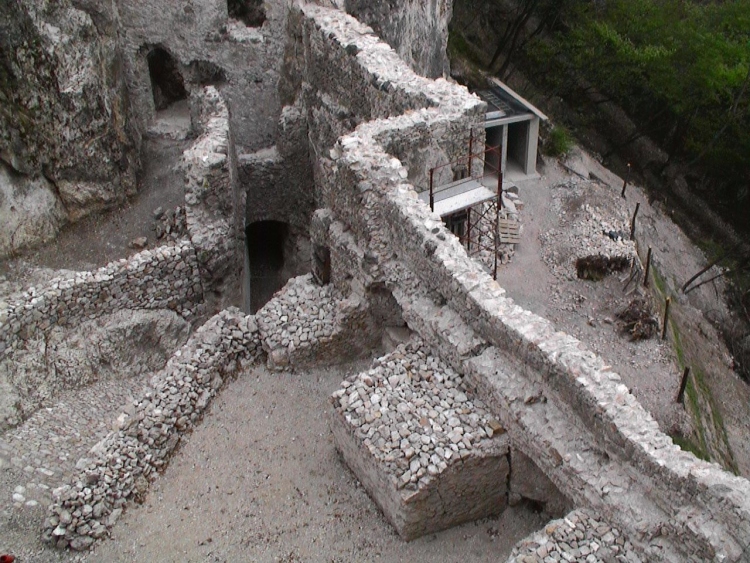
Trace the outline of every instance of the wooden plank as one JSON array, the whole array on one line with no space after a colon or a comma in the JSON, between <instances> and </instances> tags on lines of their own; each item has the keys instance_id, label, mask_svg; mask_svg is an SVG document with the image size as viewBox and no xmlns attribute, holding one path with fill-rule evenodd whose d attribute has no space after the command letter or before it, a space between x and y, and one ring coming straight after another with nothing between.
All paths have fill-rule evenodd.
<instances>
[{"instance_id":1,"label":"wooden plank","mask_svg":"<svg viewBox=\"0 0 750 563\"><path fill-rule=\"evenodd\" d=\"M498 219L498 232L501 244L520 244L520 225L517 221L509 219Z\"/></svg>"}]
</instances>

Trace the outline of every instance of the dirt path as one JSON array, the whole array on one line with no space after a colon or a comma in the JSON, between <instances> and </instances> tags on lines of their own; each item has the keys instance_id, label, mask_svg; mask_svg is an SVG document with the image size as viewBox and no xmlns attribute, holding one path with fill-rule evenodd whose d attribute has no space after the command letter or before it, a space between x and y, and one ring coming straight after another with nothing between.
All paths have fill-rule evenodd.
<instances>
[{"instance_id":1,"label":"dirt path","mask_svg":"<svg viewBox=\"0 0 750 563\"><path fill-rule=\"evenodd\" d=\"M366 367L362 364L293 375L257 368L229 384L213 404L209 415L184 444L163 476L154 483L143 506L129 509L115 528L113 538L97 547L85 560L92 562L130 562L135 560L185 563L195 561L309 562L424 561L452 563L463 560L482 562L504 561L515 542L542 526L546 519L525 509L508 509L499 519L479 521L406 543L398 537L335 452L328 424L328 396L348 373Z\"/></svg>"}]
</instances>

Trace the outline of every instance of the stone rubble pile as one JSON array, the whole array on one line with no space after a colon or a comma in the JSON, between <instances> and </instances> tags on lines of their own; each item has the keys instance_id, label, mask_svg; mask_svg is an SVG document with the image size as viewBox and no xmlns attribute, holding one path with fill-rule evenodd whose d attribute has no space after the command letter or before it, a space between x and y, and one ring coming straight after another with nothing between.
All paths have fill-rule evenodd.
<instances>
[{"instance_id":1,"label":"stone rubble pile","mask_svg":"<svg viewBox=\"0 0 750 563\"><path fill-rule=\"evenodd\" d=\"M555 276L564 280L576 279L575 263L577 259L592 256L603 256L609 259L624 257L632 261L637 259L635 244L630 238L630 218L624 205L607 205L608 210L582 201L589 199L587 193L599 185L595 183L571 180L551 188L554 205L562 219L560 228L550 230L540 235L543 252L543 259ZM575 201L580 201L580 207L572 207ZM562 251L553 250L554 246L562 247ZM613 192L610 196L613 200L616 197ZM597 192L598 196L605 195Z\"/></svg>"},{"instance_id":2,"label":"stone rubble pile","mask_svg":"<svg viewBox=\"0 0 750 563\"><path fill-rule=\"evenodd\" d=\"M642 559L636 552L631 543L618 529L599 519L588 510L575 510L563 518L548 523L545 528L516 545L506 563L546 563L569 562L602 563L642 563Z\"/></svg>"},{"instance_id":3,"label":"stone rubble pile","mask_svg":"<svg viewBox=\"0 0 750 563\"><path fill-rule=\"evenodd\" d=\"M469 398L461 383L461 376L440 360L432 356L423 342L414 336L410 341L400 345L390 354L376 360L368 371L347 378L331 398L334 408L332 429L336 446L343 458L402 538L409 540L463 523L498 514L507 505L509 473L509 441L504 429L485 409L481 402Z\"/></svg>"},{"instance_id":4,"label":"stone rubble pile","mask_svg":"<svg viewBox=\"0 0 750 563\"><path fill-rule=\"evenodd\" d=\"M138 500L146 492L150 478L165 465L180 439L180 435L190 429L198 420L227 377L233 375L241 366L257 361L261 354L257 327L253 317L247 317L234 308L220 312L203 325L152 380L153 389L118 417L117 430L91 449L91 459L82 458L77 465L80 473L71 483L53 491L55 501L50 507L42 538L60 548L69 547L75 550L85 550L113 526L129 499Z\"/></svg>"},{"instance_id":5,"label":"stone rubble pile","mask_svg":"<svg viewBox=\"0 0 750 563\"><path fill-rule=\"evenodd\" d=\"M372 321L362 300L355 295L347 299L338 299L332 284L320 286L314 280L312 274L291 279L256 315L264 349L268 357L268 364L271 369L284 369L317 365L327 361L339 363L362 355L372 349Z\"/></svg>"},{"instance_id":6,"label":"stone rubble pile","mask_svg":"<svg viewBox=\"0 0 750 563\"><path fill-rule=\"evenodd\" d=\"M175 241L184 237L187 233L187 226L185 209L182 205L172 209L164 210L160 206L154 213L155 223L153 227L157 240Z\"/></svg>"},{"instance_id":7,"label":"stone rubble pile","mask_svg":"<svg viewBox=\"0 0 750 563\"><path fill-rule=\"evenodd\" d=\"M432 356L422 341L415 338L398 348L392 353L374 361L372 368L366 372L347 378L332 396L334 407L356 431L356 435L368 450L396 480L399 489L406 488L412 490L429 485L432 478L447 470L449 466L460 462L494 436L505 432L480 401L470 399L463 389L460 375L439 359Z\"/></svg>"}]
</instances>

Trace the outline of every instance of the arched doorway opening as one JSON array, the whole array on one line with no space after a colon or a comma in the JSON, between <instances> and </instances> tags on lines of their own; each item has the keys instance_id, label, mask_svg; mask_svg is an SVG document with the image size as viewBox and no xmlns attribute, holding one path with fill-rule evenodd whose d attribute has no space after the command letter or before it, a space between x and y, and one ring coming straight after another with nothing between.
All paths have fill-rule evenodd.
<instances>
[{"instance_id":1,"label":"arched doorway opening","mask_svg":"<svg viewBox=\"0 0 750 563\"><path fill-rule=\"evenodd\" d=\"M155 47L147 54L147 59L152 88L155 110L160 111L166 109L176 102L187 99L188 95L184 85L184 81L176 61L168 51L161 47Z\"/></svg>"},{"instance_id":2,"label":"arched doorway opening","mask_svg":"<svg viewBox=\"0 0 750 563\"><path fill-rule=\"evenodd\" d=\"M248 294L246 301L249 305L250 312L254 313L269 301L275 292L282 288L290 276L285 268L288 260L290 232L288 224L277 221L260 221L248 225L245 230L248 265L247 285L246 290Z\"/></svg>"}]
</instances>

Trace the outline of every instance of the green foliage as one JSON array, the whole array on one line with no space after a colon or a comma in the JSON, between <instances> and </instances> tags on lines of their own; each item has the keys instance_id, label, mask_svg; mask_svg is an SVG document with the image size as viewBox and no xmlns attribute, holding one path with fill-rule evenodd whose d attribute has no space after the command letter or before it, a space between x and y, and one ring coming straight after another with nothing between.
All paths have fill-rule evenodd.
<instances>
[{"instance_id":1,"label":"green foliage","mask_svg":"<svg viewBox=\"0 0 750 563\"><path fill-rule=\"evenodd\" d=\"M556 157L566 154L569 152L573 145L573 140L568 131L563 126L554 126L550 131L549 136L545 145L545 151L548 155Z\"/></svg>"},{"instance_id":2,"label":"green foliage","mask_svg":"<svg viewBox=\"0 0 750 563\"><path fill-rule=\"evenodd\" d=\"M704 2L685 0L609 0L605 3L590 1L580 3L566 15L566 26L529 46L527 53L553 87L573 98L584 87L593 87L625 109L645 133L659 142L673 160L699 164L724 190L716 193L731 213L739 199L744 211L750 210L750 201L743 197L750 182L750 23L750 3L746 0L726 0L722 2Z\"/></svg>"}]
</instances>

